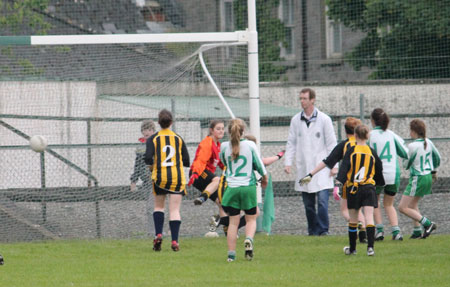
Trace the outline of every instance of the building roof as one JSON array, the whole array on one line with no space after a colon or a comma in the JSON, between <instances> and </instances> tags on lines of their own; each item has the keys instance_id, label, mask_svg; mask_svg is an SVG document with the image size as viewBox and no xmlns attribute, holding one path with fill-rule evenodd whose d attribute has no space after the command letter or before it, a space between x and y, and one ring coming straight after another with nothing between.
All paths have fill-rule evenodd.
<instances>
[{"instance_id":1,"label":"building roof","mask_svg":"<svg viewBox=\"0 0 450 287\"><path fill-rule=\"evenodd\" d=\"M191 96L150 96L110 95L100 95L99 99L110 101L114 101L126 104L134 105L158 111L164 108L171 110L172 100L175 100L175 113L177 118L192 119L203 121L207 121L214 118L231 118L219 97ZM262 124L267 125L272 125L266 120L275 121L284 123L288 123L293 115L299 112L298 108L293 108L274 105L260 102L260 116ZM247 119L249 118L249 100L240 98L224 97L236 117Z\"/></svg>"}]
</instances>

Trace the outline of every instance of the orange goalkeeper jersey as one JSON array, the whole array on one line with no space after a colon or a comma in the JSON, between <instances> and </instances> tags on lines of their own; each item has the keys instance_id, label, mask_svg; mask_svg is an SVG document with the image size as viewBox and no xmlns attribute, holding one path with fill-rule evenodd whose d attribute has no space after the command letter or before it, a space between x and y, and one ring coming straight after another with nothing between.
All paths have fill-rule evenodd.
<instances>
[{"instance_id":1,"label":"orange goalkeeper jersey","mask_svg":"<svg viewBox=\"0 0 450 287\"><path fill-rule=\"evenodd\" d=\"M223 169L223 165L220 161L219 157L220 147L220 142L215 143L211 136L206 136L200 143L196 151L195 157L193 162L190 168L192 173L196 173L199 175L201 175L205 169L206 169L214 173L218 164L221 169Z\"/></svg>"}]
</instances>

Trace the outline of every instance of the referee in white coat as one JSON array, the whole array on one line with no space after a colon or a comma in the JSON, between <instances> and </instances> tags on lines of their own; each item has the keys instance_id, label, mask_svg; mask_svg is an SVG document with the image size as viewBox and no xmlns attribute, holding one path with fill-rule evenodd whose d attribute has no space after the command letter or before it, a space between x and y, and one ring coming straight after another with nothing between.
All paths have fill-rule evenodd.
<instances>
[{"instance_id":1,"label":"referee in white coat","mask_svg":"<svg viewBox=\"0 0 450 287\"><path fill-rule=\"evenodd\" d=\"M337 166L331 170L327 168L322 169L319 173L315 174L311 181L307 184L300 186L299 180L304 177L320 163L330 153L337 143L335 134L331 118L314 107L315 99L316 98L315 91L309 88L306 88L300 91L300 101L303 110L294 116L291 120L286 148L285 159L285 172L290 174L292 164L295 158L297 173L295 183L295 191L301 191L308 224L308 235L328 235L329 229L328 205L329 193L334 186L333 177L337 172ZM318 203L316 212L316 198Z\"/></svg>"}]
</instances>

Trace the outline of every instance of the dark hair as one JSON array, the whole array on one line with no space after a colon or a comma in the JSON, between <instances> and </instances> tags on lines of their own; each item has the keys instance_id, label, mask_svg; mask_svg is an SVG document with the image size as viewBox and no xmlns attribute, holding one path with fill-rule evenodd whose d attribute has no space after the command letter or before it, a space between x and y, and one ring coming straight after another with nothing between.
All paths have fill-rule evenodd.
<instances>
[{"instance_id":1,"label":"dark hair","mask_svg":"<svg viewBox=\"0 0 450 287\"><path fill-rule=\"evenodd\" d=\"M377 108L373 110L371 114L371 120L372 118L376 126L380 126L384 132L387 128L390 120L388 115L384 112L384 110L380 108Z\"/></svg>"},{"instance_id":2,"label":"dark hair","mask_svg":"<svg viewBox=\"0 0 450 287\"><path fill-rule=\"evenodd\" d=\"M362 140L367 140L369 137L369 129L366 125L362 124L355 127L355 133L356 137Z\"/></svg>"},{"instance_id":3,"label":"dark hair","mask_svg":"<svg viewBox=\"0 0 450 287\"><path fill-rule=\"evenodd\" d=\"M224 124L224 120L216 119L212 120L211 120L209 125L209 129L213 129L215 128L217 124L222 123ZM208 133L211 134L211 132Z\"/></svg>"},{"instance_id":4,"label":"dark hair","mask_svg":"<svg viewBox=\"0 0 450 287\"><path fill-rule=\"evenodd\" d=\"M316 98L316 94L314 90L310 88L305 88L301 90L300 93L301 94L305 93L309 93L309 99L311 100Z\"/></svg>"},{"instance_id":5,"label":"dark hair","mask_svg":"<svg viewBox=\"0 0 450 287\"><path fill-rule=\"evenodd\" d=\"M428 148L427 147L427 144L425 139L426 137L426 126L424 122L422 120L418 119L415 119L410 122L410 130L415 132L419 137L425 140L424 143L424 149Z\"/></svg>"},{"instance_id":6,"label":"dark hair","mask_svg":"<svg viewBox=\"0 0 450 287\"><path fill-rule=\"evenodd\" d=\"M231 140L232 152L232 160L236 159L239 155L240 149L240 139L244 132L245 126L244 121L238 118L235 118L230 121L228 128Z\"/></svg>"},{"instance_id":7,"label":"dark hair","mask_svg":"<svg viewBox=\"0 0 450 287\"><path fill-rule=\"evenodd\" d=\"M345 128L346 134L353 135L354 135L354 133L355 127L362 124L361 120L358 119L353 117L349 117L347 118L346 118L344 126Z\"/></svg>"},{"instance_id":8,"label":"dark hair","mask_svg":"<svg viewBox=\"0 0 450 287\"><path fill-rule=\"evenodd\" d=\"M151 120L144 120L141 125L141 132L143 132L145 130L150 130L154 131L155 129L155 125L153 121Z\"/></svg>"},{"instance_id":9,"label":"dark hair","mask_svg":"<svg viewBox=\"0 0 450 287\"><path fill-rule=\"evenodd\" d=\"M169 128L173 121L172 114L172 113L166 109L164 109L159 112L158 121L158 122L162 129L164 129Z\"/></svg>"}]
</instances>

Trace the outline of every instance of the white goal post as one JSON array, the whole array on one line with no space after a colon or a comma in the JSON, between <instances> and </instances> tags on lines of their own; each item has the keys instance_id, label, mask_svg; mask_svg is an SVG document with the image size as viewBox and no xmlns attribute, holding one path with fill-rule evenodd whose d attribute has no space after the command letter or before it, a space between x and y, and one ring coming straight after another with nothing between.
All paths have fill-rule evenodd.
<instances>
[{"instance_id":1,"label":"white goal post","mask_svg":"<svg viewBox=\"0 0 450 287\"><path fill-rule=\"evenodd\" d=\"M256 7L255 0L248 0L248 29L245 31L225 32L203 33L170 33L148 34L116 34L100 35L96 34L86 35L60 35L38 36L0 36L0 45L29 45L33 46L44 45L63 45L110 44L161 43L183 43L204 42L202 43L221 42L225 43L236 42L247 43L248 51L249 110L250 131L256 137L259 148L260 146L260 122L259 99L258 39L256 27ZM229 112L232 112L225 102L223 97L219 96ZM213 87L217 91L218 87ZM210 77L206 71L208 78Z\"/></svg>"}]
</instances>

